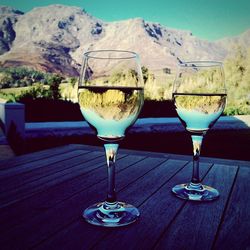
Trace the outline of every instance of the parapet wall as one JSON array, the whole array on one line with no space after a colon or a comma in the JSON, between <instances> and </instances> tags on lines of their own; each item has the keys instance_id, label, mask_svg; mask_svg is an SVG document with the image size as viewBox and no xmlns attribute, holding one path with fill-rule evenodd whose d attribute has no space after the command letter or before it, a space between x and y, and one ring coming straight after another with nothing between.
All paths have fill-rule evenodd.
<instances>
[{"instance_id":1,"label":"parapet wall","mask_svg":"<svg viewBox=\"0 0 250 250\"><path fill-rule=\"evenodd\" d=\"M59 136L87 135L94 135L94 132L85 121L81 122L52 122L30 123L25 124L26 137L41 137L50 135ZM138 120L129 131L130 134L137 133L169 133L184 132L185 130L178 118L143 118ZM212 129L213 130L223 131L230 130L240 131L245 130L250 130L250 115L245 115L243 116L226 116L220 117Z\"/></svg>"},{"instance_id":2,"label":"parapet wall","mask_svg":"<svg viewBox=\"0 0 250 250\"><path fill-rule=\"evenodd\" d=\"M25 136L25 105L20 103L12 103L0 102L0 125L6 136L13 131L10 130L15 130L15 134L16 133L22 138L26 137Z\"/></svg>"},{"instance_id":3,"label":"parapet wall","mask_svg":"<svg viewBox=\"0 0 250 250\"><path fill-rule=\"evenodd\" d=\"M0 103L0 123L10 144L17 154L33 151L40 150L44 148L56 146L64 144L74 143L93 144L95 145L102 144L96 139L95 132L85 121L79 122L47 122L25 123L25 114L24 105L19 103ZM191 152L191 144L189 136L178 118L144 118L138 120L128 132L126 137L121 146L133 149L164 152L173 152L181 154L187 154ZM210 155L214 156L232 158L237 157L237 159L249 159L250 141L250 115L242 116L221 116L214 126L209 132L204 141L202 153L210 152Z\"/></svg>"}]
</instances>

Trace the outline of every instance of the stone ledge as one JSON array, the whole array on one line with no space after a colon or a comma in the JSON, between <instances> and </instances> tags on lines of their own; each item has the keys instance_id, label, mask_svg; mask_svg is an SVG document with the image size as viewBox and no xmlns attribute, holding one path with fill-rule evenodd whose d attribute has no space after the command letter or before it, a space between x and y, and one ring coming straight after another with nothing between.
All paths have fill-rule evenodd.
<instances>
[{"instance_id":1,"label":"stone ledge","mask_svg":"<svg viewBox=\"0 0 250 250\"><path fill-rule=\"evenodd\" d=\"M25 123L25 130L26 138L31 138L51 136L57 136L62 137L66 136L87 135L85 134L92 135L96 134L89 126L86 122L52 122L30 123ZM129 130L129 133L171 133L184 132L185 130L178 118L143 118L137 120L133 127ZM227 131L234 130L235 132L240 131L245 131L250 130L250 115L243 116L225 116L221 117L216 123L212 130Z\"/></svg>"}]
</instances>

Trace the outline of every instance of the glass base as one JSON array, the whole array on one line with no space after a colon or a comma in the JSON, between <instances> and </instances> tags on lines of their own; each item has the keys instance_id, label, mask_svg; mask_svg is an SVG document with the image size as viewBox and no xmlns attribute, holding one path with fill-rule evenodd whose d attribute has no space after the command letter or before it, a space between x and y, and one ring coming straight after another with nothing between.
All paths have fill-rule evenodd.
<instances>
[{"instance_id":1,"label":"glass base","mask_svg":"<svg viewBox=\"0 0 250 250\"><path fill-rule=\"evenodd\" d=\"M192 183L186 183L188 184L184 184L176 185L176 186L172 188L172 192L178 197L183 199L197 201L209 201L217 199L219 196L219 192L215 189L211 187L204 185L203 185L200 183L196 184Z\"/></svg>"},{"instance_id":2,"label":"glass base","mask_svg":"<svg viewBox=\"0 0 250 250\"><path fill-rule=\"evenodd\" d=\"M83 218L89 223L94 225L106 227L118 227L128 225L134 222L138 219L140 214L138 209L133 206L132 205L121 202L109 203L105 201L106 202L97 203L91 206L84 210L83 214Z\"/></svg>"}]
</instances>

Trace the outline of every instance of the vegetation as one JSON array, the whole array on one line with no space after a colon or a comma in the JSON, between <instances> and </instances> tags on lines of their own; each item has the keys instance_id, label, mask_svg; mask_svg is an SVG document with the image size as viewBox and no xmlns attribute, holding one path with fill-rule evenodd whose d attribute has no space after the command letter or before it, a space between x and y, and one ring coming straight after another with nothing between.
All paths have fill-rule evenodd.
<instances>
[{"instance_id":1,"label":"vegetation","mask_svg":"<svg viewBox=\"0 0 250 250\"><path fill-rule=\"evenodd\" d=\"M58 100L43 98L32 99L26 98L28 99L22 99L21 102L25 104L25 121L28 122L37 122L60 121L82 121L84 120L82 115L78 104L63 100L58 99Z\"/></svg>"},{"instance_id":2,"label":"vegetation","mask_svg":"<svg viewBox=\"0 0 250 250\"><path fill-rule=\"evenodd\" d=\"M233 51L235 52L228 56L224 62L225 77L226 81L227 93L227 103L226 108L224 112L225 115L237 115L250 114L250 47L247 51L242 48L236 45ZM145 83L145 100L156 100L158 101L169 100L171 99L172 84L174 80L174 75L165 74L162 72L156 74L144 69L143 71L146 76L144 79Z\"/></svg>"},{"instance_id":3,"label":"vegetation","mask_svg":"<svg viewBox=\"0 0 250 250\"><path fill-rule=\"evenodd\" d=\"M224 63L226 81L228 96L228 101L227 106L225 110L225 115L233 115L250 114L250 48L246 51L240 47L236 46L234 50L235 52L234 54L226 59Z\"/></svg>"},{"instance_id":4,"label":"vegetation","mask_svg":"<svg viewBox=\"0 0 250 250\"><path fill-rule=\"evenodd\" d=\"M60 99L61 95L59 87L63 79L63 77L59 75L51 75L48 80L49 88L49 93L51 97L53 100L57 100Z\"/></svg>"},{"instance_id":5,"label":"vegetation","mask_svg":"<svg viewBox=\"0 0 250 250\"><path fill-rule=\"evenodd\" d=\"M0 98L10 102L17 101L30 104L31 100L39 99L44 101L49 100L71 101L76 102L77 98L77 78L70 78L66 79L59 75L43 73L29 68L19 67L21 68L0 68ZM227 115L233 115L250 114L250 48L247 52L241 48L236 46L232 55L227 58L224 62L225 75L228 95L226 108L224 114ZM172 107L171 97L172 85L174 79L174 75L164 71L152 72L147 67L142 67L143 78L145 85L145 103L141 115L143 117L173 116L176 114ZM123 79L125 75L120 75L114 74L113 81L117 78ZM136 77L133 71L130 75L131 80Z\"/></svg>"},{"instance_id":6,"label":"vegetation","mask_svg":"<svg viewBox=\"0 0 250 250\"><path fill-rule=\"evenodd\" d=\"M31 86L35 83L39 82L43 84L47 84L48 82L48 78L50 74L43 73L35 70L23 67L18 67L16 68L0 68L0 89L9 88L16 88L20 87Z\"/></svg>"},{"instance_id":7,"label":"vegetation","mask_svg":"<svg viewBox=\"0 0 250 250\"><path fill-rule=\"evenodd\" d=\"M0 98L6 99L8 101L19 101L25 98L29 98L33 99L40 98L52 99L56 100L61 98L60 88L60 84L61 84L64 78L62 76L55 74L48 74L36 71L31 69L21 67L19 68L0 68Z\"/></svg>"}]
</instances>

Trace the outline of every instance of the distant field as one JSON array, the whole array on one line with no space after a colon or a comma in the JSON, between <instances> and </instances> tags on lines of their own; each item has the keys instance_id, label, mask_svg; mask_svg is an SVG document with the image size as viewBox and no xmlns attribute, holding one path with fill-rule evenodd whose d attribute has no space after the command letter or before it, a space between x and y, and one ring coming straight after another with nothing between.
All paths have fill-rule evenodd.
<instances>
[{"instance_id":1,"label":"distant field","mask_svg":"<svg viewBox=\"0 0 250 250\"><path fill-rule=\"evenodd\" d=\"M1 94L1 92L7 94L17 94L17 95L21 93L22 91L26 91L30 89L31 87L29 86L27 87L23 87L13 88L9 88L1 89L0 92Z\"/></svg>"},{"instance_id":2,"label":"distant field","mask_svg":"<svg viewBox=\"0 0 250 250\"><path fill-rule=\"evenodd\" d=\"M149 81L150 83L145 84L145 99L144 108L142 114L143 117L169 117L176 116L170 109L172 105L170 102L171 98L172 84L173 79L170 79L174 76L170 75L164 76L156 74L153 76L149 76L151 77ZM250 106L249 101L245 100L243 95L240 99L238 98L233 99L229 93L228 95L227 105L225 109L224 115L245 115L250 114ZM75 85L67 82L62 82L59 87L61 95L61 99L74 102L77 102L77 82ZM29 91L34 86L29 86L27 87L21 87L0 89L0 99L10 101L15 101L18 99L16 97L25 92ZM246 94L250 92L245 90L243 92L245 96ZM43 85L47 89L50 87L47 85ZM49 108L54 109L51 105ZM237 92L235 89L235 93ZM38 96L40 97L40 93Z\"/></svg>"},{"instance_id":3,"label":"distant field","mask_svg":"<svg viewBox=\"0 0 250 250\"><path fill-rule=\"evenodd\" d=\"M9 97L12 96L16 96L14 97L18 96L23 93L28 91L35 86L27 86L25 87L8 88L0 89L0 98L3 99L8 99L6 100L11 99L11 100L13 99ZM42 85L47 89L50 87L47 85Z\"/></svg>"},{"instance_id":4,"label":"distant field","mask_svg":"<svg viewBox=\"0 0 250 250\"><path fill-rule=\"evenodd\" d=\"M15 94L17 95L21 93L22 92L23 92L27 91L33 87L34 86L28 86L24 87L10 88L5 88L0 90L0 94L2 91L2 93L11 94ZM48 85L44 85L45 88L49 88L49 86Z\"/></svg>"}]
</instances>

